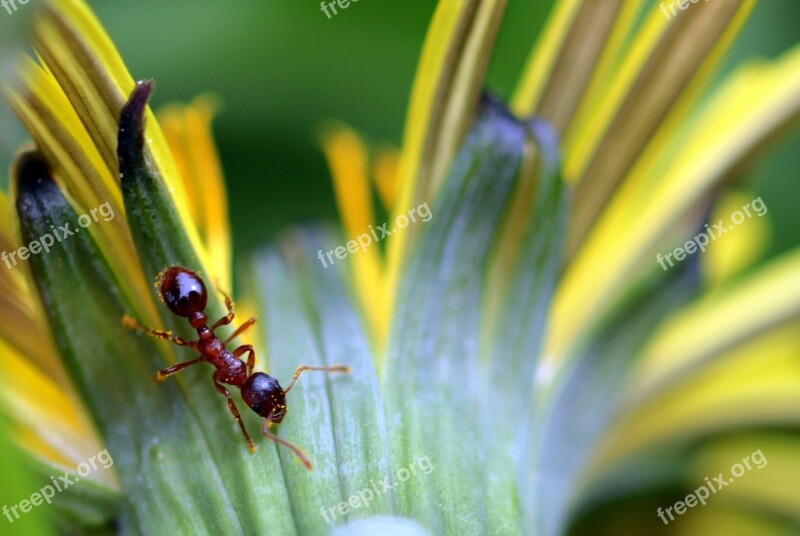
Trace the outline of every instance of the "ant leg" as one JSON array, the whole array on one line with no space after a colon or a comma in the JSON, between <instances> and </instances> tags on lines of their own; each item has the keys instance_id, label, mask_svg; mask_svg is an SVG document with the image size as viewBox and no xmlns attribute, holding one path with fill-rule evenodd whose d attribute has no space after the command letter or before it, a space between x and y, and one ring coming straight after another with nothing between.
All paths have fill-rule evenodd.
<instances>
[{"instance_id":1,"label":"ant leg","mask_svg":"<svg viewBox=\"0 0 800 536\"><path fill-rule=\"evenodd\" d=\"M228 313L228 314L217 321L212 327L213 330L225 325L229 325L235 318L235 305L230 296L222 290L218 291L225 297L225 303ZM234 339L257 322L257 318L253 317L240 326L231 336L224 341L225 345Z\"/></svg>"},{"instance_id":2,"label":"ant leg","mask_svg":"<svg viewBox=\"0 0 800 536\"><path fill-rule=\"evenodd\" d=\"M161 370L157 372L156 377L158 381L163 381L170 376L175 374L185 368L192 365L202 361L203 359L203 355L193 360L184 362L178 363L165 369Z\"/></svg>"},{"instance_id":3,"label":"ant leg","mask_svg":"<svg viewBox=\"0 0 800 536\"><path fill-rule=\"evenodd\" d=\"M224 341L225 344L227 344L237 337L252 326L257 322L257 317L252 317L240 326L236 330L229 338Z\"/></svg>"},{"instance_id":4,"label":"ant leg","mask_svg":"<svg viewBox=\"0 0 800 536\"><path fill-rule=\"evenodd\" d=\"M231 323L235 317L235 305L231 298L228 294L223 291L219 290L219 292L223 295L225 299L225 303L228 313L227 315L221 318L213 325L211 329L214 330L222 326L227 325Z\"/></svg>"},{"instance_id":5,"label":"ant leg","mask_svg":"<svg viewBox=\"0 0 800 536\"><path fill-rule=\"evenodd\" d=\"M351 367L343 365L336 365L325 367L303 365L297 368L289 385L284 392L287 393L292 389L300 375L306 371L321 371L332 372L351 373Z\"/></svg>"},{"instance_id":6,"label":"ant leg","mask_svg":"<svg viewBox=\"0 0 800 536\"><path fill-rule=\"evenodd\" d=\"M254 349L252 345L244 345L239 347L233 352L235 357L240 358L244 353L249 353L247 364L247 375L250 376L254 367L255 361L255 353Z\"/></svg>"},{"instance_id":7,"label":"ant leg","mask_svg":"<svg viewBox=\"0 0 800 536\"><path fill-rule=\"evenodd\" d=\"M228 406L236 421L239 425L247 442L248 448L251 452L256 452L256 447L247 430L237 407L232 399L229 391L220 383L219 383L217 375L219 371L216 371L213 376L213 383L218 392L219 392L227 398Z\"/></svg>"},{"instance_id":8,"label":"ant leg","mask_svg":"<svg viewBox=\"0 0 800 536\"><path fill-rule=\"evenodd\" d=\"M123 325L129 328L138 330L157 338L170 341L179 346L188 346L194 349L198 348L196 341L190 341L180 337L174 336L171 331L153 329L143 325L135 319L127 315L123 316Z\"/></svg>"},{"instance_id":9,"label":"ant leg","mask_svg":"<svg viewBox=\"0 0 800 536\"><path fill-rule=\"evenodd\" d=\"M272 414L264 421L262 427L262 433L265 437L285 446L291 450L306 467L309 470L313 470L313 465L309 459L298 447L287 441L280 438L276 434L271 433L270 428L272 424L271 420Z\"/></svg>"}]
</instances>

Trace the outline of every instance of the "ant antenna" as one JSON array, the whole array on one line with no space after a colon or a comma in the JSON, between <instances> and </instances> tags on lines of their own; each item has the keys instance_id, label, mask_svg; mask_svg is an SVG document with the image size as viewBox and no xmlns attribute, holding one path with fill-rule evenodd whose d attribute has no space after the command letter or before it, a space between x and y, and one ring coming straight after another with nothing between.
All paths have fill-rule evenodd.
<instances>
[{"instance_id":1,"label":"ant antenna","mask_svg":"<svg viewBox=\"0 0 800 536\"><path fill-rule=\"evenodd\" d=\"M293 387L302 373L308 371L316 371L339 372L350 374L352 369L348 366L340 365L330 366L328 367L303 365L297 368L289 385L284 391L284 393L288 393Z\"/></svg>"},{"instance_id":2,"label":"ant antenna","mask_svg":"<svg viewBox=\"0 0 800 536\"><path fill-rule=\"evenodd\" d=\"M265 437L285 446L290 449L305 466L308 470L313 471L313 466L309 458L296 446L272 433L271 433L270 428L272 412L262 426L262 432Z\"/></svg>"}]
</instances>

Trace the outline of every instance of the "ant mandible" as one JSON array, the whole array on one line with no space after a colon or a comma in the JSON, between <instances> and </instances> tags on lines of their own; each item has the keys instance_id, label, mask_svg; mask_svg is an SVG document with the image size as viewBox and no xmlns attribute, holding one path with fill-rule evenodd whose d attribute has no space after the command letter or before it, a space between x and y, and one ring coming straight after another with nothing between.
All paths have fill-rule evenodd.
<instances>
[{"instance_id":1,"label":"ant mandible","mask_svg":"<svg viewBox=\"0 0 800 536\"><path fill-rule=\"evenodd\" d=\"M231 352L225 346L257 321L253 317L243 324L224 342L215 335L215 329L230 324L235 317L233 300L222 291L228 314L209 327L205 311L207 304L207 292L204 282L198 274L182 266L172 266L160 275L160 296L171 312L180 317L187 318L191 326L197 331L198 340L188 340L175 336L169 331L148 328L126 314L122 321L127 327L140 330L155 337L170 341L179 346L187 346L199 352L200 356L192 360L178 363L157 373L156 378L161 381L194 364L205 361L214 366L213 382L217 391L226 397L229 408L245 437L249 450L255 453L256 447L249 434L229 390L221 384L232 385L240 389L243 400L255 413L266 419L261 427L263 435L289 448L309 470L313 469L311 462L299 448L271 433L269 427L282 421L287 411L285 396L294 386L299 376L306 371L320 371L350 373L350 367L342 365L322 367L304 365L297 368L288 387L284 391L275 378L262 372L253 372L255 361L255 351L251 345L240 346ZM239 358L248 353L247 365Z\"/></svg>"}]
</instances>

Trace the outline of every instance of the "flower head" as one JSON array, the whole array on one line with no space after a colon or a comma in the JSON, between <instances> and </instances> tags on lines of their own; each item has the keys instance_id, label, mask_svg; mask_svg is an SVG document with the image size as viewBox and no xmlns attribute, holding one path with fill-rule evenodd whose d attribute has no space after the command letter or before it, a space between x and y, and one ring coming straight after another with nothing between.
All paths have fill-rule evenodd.
<instances>
[{"instance_id":1,"label":"flower head","mask_svg":"<svg viewBox=\"0 0 800 536\"><path fill-rule=\"evenodd\" d=\"M225 190L209 127L215 104L209 96L153 115L147 107L153 82L135 82L95 17L81 0L48 0L34 21L32 40L37 59L22 57L19 80L4 86L7 98L34 141L16 160L11 190L0 202L0 248L10 252L37 242L41 251L0 276L0 383L20 443L40 462L69 472L103 448L114 457L113 470L92 473L94 495L86 492L71 517L81 526L115 521L128 530L166 534L317 533L367 517L387 530L415 524L432 534L563 533L580 511L619 493L652 489L662 483L653 452L688 458L709 471L738 448L793 462L794 442L765 434L721 436L756 424L792 424L798 412L784 407L799 392L796 368L799 252L750 268L767 227L756 224L715 236L711 227L746 205L757 222L770 203L729 187L733 179L800 116L798 50L771 62L747 65L712 87L720 61L747 19L753 1L710 2L671 20L643 2L558 1L509 105L481 91L506 2L439 1L421 56L401 149L370 148L352 128L330 121L319 130L343 219L342 233L325 228L293 230L254 257L240 273L250 296L245 306L261 318L257 365L283 381L302 363L316 368L346 362L352 375L305 377L282 403L278 438L301 445L315 463L310 474L288 450L262 440L251 455L206 368L193 367L163 385L152 381L155 371L188 358L184 352L127 329L122 320L131 316L189 339L194 331L159 301L151 283L170 266L181 265L201 275L208 289L210 318L226 316L220 292L232 285ZM791 503L790 483L773 493L776 511ZM725 502L697 516L724 524ZM742 482L739 493L764 497L762 488ZM388 215L387 224L377 221L374 196ZM241 424L254 430L258 417L247 412ZM672 252L669 268L660 265L661 252ZM765 366L754 367L752 357L767 354Z\"/></svg>"}]
</instances>

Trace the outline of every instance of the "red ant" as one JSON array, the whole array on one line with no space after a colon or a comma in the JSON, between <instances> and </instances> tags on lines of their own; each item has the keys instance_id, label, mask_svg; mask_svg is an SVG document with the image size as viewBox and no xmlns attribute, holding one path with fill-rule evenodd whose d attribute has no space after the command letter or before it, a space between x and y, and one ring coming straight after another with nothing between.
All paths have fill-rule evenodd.
<instances>
[{"instance_id":1,"label":"red ant","mask_svg":"<svg viewBox=\"0 0 800 536\"><path fill-rule=\"evenodd\" d=\"M231 353L225 346L257 321L253 317L243 324L225 341L221 341L213 330L231 323L235 317L234 304L229 296L223 292L228 314L209 327L205 311L207 304L207 292L204 282L198 274L182 266L172 266L160 275L160 297L174 315L186 318L198 334L198 340L188 340L175 336L169 331L151 329L126 315L122 321L127 327L140 330L158 338L170 341L179 346L187 346L199 352L200 356L190 361L181 362L158 372L156 378L161 381L194 364L205 361L214 366L213 382L217 391L226 397L229 408L245 437L249 450L255 453L256 447L248 432L228 389L222 383L240 388L242 398L253 411L265 419L261 432L267 437L291 449L309 470L313 469L311 462L299 448L271 433L269 427L282 421L287 411L285 396L294 386L299 376L305 371L350 372L350 367L339 365L327 367L303 366L298 367L287 389L283 390L275 378L262 372L253 372L255 361L255 352L251 345L240 346ZM247 365L240 359L246 352L248 356Z\"/></svg>"}]
</instances>

